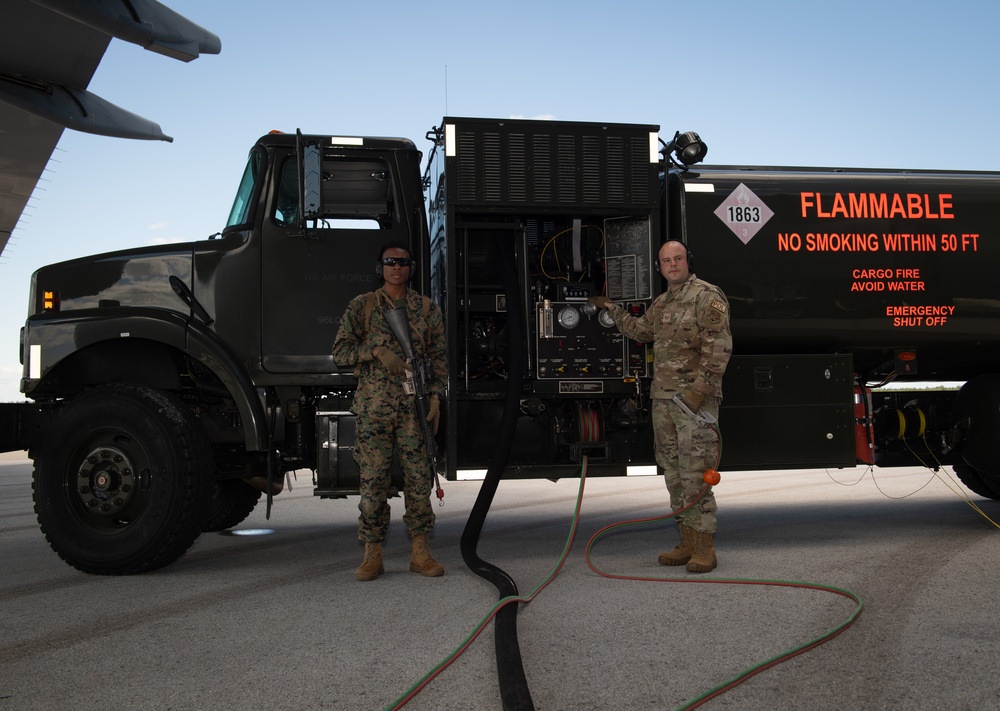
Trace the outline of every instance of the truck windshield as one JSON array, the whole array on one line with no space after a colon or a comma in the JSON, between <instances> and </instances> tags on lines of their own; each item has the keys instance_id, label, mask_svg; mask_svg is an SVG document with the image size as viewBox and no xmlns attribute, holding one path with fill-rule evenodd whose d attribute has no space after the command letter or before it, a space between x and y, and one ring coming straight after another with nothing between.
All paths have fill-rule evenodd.
<instances>
[{"instance_id":1,"label":"truck windshield","mask_svg":"<svg viewBox=\"0 0 1000 711\"><path fill-rule=\"evenodd\" d=\"M249 219L249 214L252 196L253 195L260 164L260 154L254 150L250 156L239 186L226 226L230 227L247 223Z\"/></svg>"}]
</instances>

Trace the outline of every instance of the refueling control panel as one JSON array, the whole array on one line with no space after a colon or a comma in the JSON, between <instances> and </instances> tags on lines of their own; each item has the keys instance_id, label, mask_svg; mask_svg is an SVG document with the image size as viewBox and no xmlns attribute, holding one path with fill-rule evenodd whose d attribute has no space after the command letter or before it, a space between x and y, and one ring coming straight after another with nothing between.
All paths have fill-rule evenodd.
<instances>
[{"instance_id":1,"label":"refueling control panel","mask_svg":"<svg viewBox=\"0 0 1000 711\"><path fill-rule=\"evenodd\" d=\"M620 377L625 374L623 339L605 310L599 316L596 307L588 302L553 302L547 299L538 304L538 339L537 372L539 378L583 378Z\"/></svg>"},{"instance_id":2,"label":"refueling control panel","mask_svg":"<svg viewBox=\"0 0 1000 711\"><path fill-rule=\"evenodd\" d=\"M568 301L556 302L545 300L537 305L537 375L539 379L581 380L634 378L647 376L646 347L622 336L608 312L598 308L588 301ZM604 392L600 382L588 387L566 383L560 387L560 392ZM642 305L637 303L637 310L641 313Z\"/></svg>"},{"instance_id":3,"label":"refueling control panel","mask_svg":"<svg viewBox=\"0 0 1000 711\"><path fill-rule=\"evenodd\" d=\"M610 218L603 221L599 244L588 244L582 237L581 219L573 220L573 227L566 235L565 251L571 253L575 268L598 275L598 282L568 282L556 281L545 294L554 291L555 299L543 298L536 303L537 315L537 378L544 380L561 380L558 393L604 393L602 382L580 383L604 379L631 379L649 376L646 346L627 339L619 333L610 314L587 301L590 296L604 294L617 301L626 303L636 315L642 314L653 296L650 220L648 216ZM558 263L559 241L553 237L552 251ZM540 272L545 273L544 253L539 258Z\"/></svg>"}]
</instances>

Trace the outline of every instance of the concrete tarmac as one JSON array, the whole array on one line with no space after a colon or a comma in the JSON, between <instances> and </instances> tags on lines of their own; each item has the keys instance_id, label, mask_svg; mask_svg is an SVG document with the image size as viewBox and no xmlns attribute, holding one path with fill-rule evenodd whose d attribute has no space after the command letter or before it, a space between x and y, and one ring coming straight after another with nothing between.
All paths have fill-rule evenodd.
<instances>
[{"instance_id":1,"label":"concrete tarmac","mask_svg":"<svg viewBox=\"0 0 1000 711\"><path fill-rule=\"evenodd\" d=\"M856 623L823 645L774 666L701 706L706 709L971 709L1000 708L997 661L1000 650L1000 531L930 472L921 468L867 471L860 469L725 473L716 489L720 520L718 569L704 577L657 565L656 555L675 544L676 530L666 521L617 528L594 545L593 564L611 574L660 580L621 580L598 576L585 564L584 551L592 534L609 523L663 515L668 497L659 477L587 479L575 541L558 576L518 613L519 642L532 703L536 709L675 709L747 669L819 637L849 619L857 604L843 595L805 587L746 584L746 580L800 582L847 590L863 599L864 609ZM447 570L443 578L429 579L408 572L409 545L401 521L402 501L395 498L385 574L371 583L354 580L362 550L356 540L357 499L330 501L313 498L308 472L298 472L265 521L263 501L239 529L271 529L262 535L203 534L184 557L162 570L137 576L107 577L77 573L48 548L32 510L29 460L16 454L0 456L0 711L31 709L261 709L380 709L388 707L463 643L498 599L497 589L464 566L458 544L481 482L448 482L431 547ZM551 574L567 543L580 481L502 481L479 542L479 556L507 571L527 595ZM492 622L466 651L405 706L409 709L502 709ZM1000 502L971 497L986 514L1000 523Z\"/></svg>"}]
</instances>

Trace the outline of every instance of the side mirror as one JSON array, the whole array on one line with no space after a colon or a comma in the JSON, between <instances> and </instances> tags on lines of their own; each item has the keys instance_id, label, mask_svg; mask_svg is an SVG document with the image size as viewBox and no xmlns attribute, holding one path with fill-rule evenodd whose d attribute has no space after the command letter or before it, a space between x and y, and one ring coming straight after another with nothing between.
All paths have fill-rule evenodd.
<instances>
[{"instance_id":1,"label":"side mirror","mask_svg":"<svg viewBox=\"0 0 1000 711\"><path fill-rule=\"evenodd\" d=\"M301 160L300 203L302 207L301 213L304 221L316 219L321 211L322 157L320 148L315 142L302 146Z\"/></svg>"}]
</instances>

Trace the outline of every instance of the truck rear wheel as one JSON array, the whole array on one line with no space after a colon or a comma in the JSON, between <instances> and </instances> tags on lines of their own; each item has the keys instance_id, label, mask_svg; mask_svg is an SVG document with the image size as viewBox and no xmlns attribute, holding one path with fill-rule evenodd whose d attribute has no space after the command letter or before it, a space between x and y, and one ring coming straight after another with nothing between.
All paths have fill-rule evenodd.
<instances>
[{"instance_id":1,"label":"truck rear wheel","mask_svg":"<svg viewBox=\"0 0 1000 711\"><path fill-rule=\"evenodd\" d=\"M195 542L207 517L214 483L214 466L207 437L192 415L169 395L141 386L116 384L90 389L69 403L52 424L36 456L33 482L35 511L44 534L53 549L69 564L84 572L99 574L128 574L153 570L175 561Z\"/></svg>"},{"instance_id":2,"label":"truck rear wheel","mask_svg":"<svg viewBox=\"0 0 1000 711\"><path fill-rule=\"evenodd\" d=\"M228 479L219 481L215 484L215 490L211 500L209 517L203 527L203 531L208 532L222 531L234 527L246 519L254 509L263 492L254 488L241 479Z\"/></svg>"},{"instance_id":3,"label":"truck rear wheel","mask_svg":"<svg viewBox=\"0 0 1000 711\"><path fill-rule=\"evenodd\" d=\"M987 475L972 467L966 464L955 464L953 468L960 481L969 489L975 493L986 498L1000 499L1000 476L996 475Z\"/></svg>"}]
</instances>

